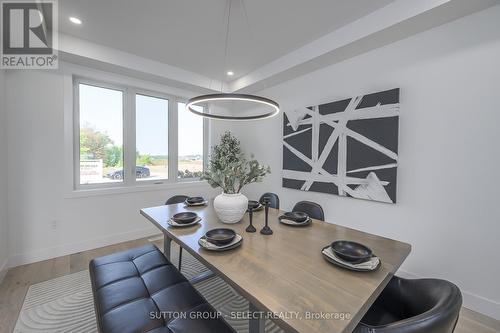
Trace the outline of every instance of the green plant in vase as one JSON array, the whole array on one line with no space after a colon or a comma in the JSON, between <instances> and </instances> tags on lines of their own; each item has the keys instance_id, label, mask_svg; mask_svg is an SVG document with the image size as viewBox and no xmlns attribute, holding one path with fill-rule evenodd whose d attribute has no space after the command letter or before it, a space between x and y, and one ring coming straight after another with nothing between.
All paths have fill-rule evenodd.
<instances>
[{"instance_id":1,"label":"green plant in vase","mask_svg":"<svg viewBox=\"0 0 500 333\"><path fill-rule=\"evenodd\" d=\"M214 208L220 220L225 223L235 223L240 221L246 211L248 204L248 199L240 192L245 185L256 182L261 182L265 176L271 172L270 167L262 165L251 156L248 160L242 151L239 140L228 131L221 136L220 143L212 148L210 156L208 168L203 174L201 178L205 180L214 188L220 187L223 192L215 198L214 204Z\"/></svg>"}]
</instances>

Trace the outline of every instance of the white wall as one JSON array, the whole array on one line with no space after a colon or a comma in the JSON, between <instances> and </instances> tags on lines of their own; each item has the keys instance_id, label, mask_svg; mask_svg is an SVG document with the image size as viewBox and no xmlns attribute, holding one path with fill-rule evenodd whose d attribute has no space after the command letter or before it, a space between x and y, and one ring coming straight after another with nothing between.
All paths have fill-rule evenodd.
<instances>
[{"instance_id":1,"label":"white wall","mask_svg":"<svg viewBox=\"0 0 500 333\"><path fill-rule=\"evenodd\" d=\"M401 88L401 103L398 182L398 204L391 205L316 193L281 188L282 150L282 117L235 126L235 130L247 150L253 151L259 160L270 165L273 171L263 184L250 185L245 192L255 199L264 191L273 191L279 194L284 209L291 209L295 202L306 199L318 202L324 207L328 221L407 242L414 248L402 268L407 275L443 278L458 284L463 292L466 306L500 319L500 288L497 283L500 273L498 243L500 232L499 176L500 155L498 146L500 141L500 65L500 5L484 11L284 83L261 92L276 99L284 110L326 102L397 87Z\"/></svg>"},{"instance_id":2,"label":"white wall","mask_svg":"<svg viewBox=\"0 0 500 333\"><path fill-rule=\"evenodd\" d=\"M4 70L0 70L0 283L2 280L7 267L8 253L8 234L7 211L7 161L7 137L6 132L7 128L6 123L5 96L5 84L4 80L5 74Z\"/></svg>"},{"instance_id":3,"label":"white wall","mask_svg":"<svg viewBox=\"0 0 500 333\"><path fill-rule=\"evenodd\" d=\"M73 167L65 161L64 126L64 74L56 71L19 70L7 73L7 97L9 150L8 161L8 198L9 244L10 266L36 261L158 233L157 229L138 213L141 208L163 204L167 198L174 194L203 195L211 197L216 193L208 185L180 186L174 189L97 196L79 197L67 192L66 171ZM220 129L215 125L212 129L215 138L219 136Z\"/></svg>"}]
</instances>

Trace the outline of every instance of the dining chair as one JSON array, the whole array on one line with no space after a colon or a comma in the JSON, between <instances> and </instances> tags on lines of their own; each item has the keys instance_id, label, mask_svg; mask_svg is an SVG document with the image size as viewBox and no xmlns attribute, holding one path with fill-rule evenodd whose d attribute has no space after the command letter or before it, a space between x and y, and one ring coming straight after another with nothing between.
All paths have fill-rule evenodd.
<instances>
[{"instance_id":1,"label":"dining chair","mask_svg":"<svg viewBox=\"0 0 500 333\"><path fill-rule=\"evenodd\" d=\"M177 195L170 197L165 203L165 205L167 205L183 203L189 196L185 195ZM178 267L179 271L181 270L182 254L182 247L180 247L179 252Z\"/></svg>"},{"instance_id":2,"label":"dining chair","mask_svg":"<svg viewBox=\"0 0 500 333\"><path fill-rule=\"evenodd\" d=\"M353 333L452 333L455 329L462 303L462 297L459 288L451 282L437 279L405 279L394 276L355 329Z\"/></svg>"},{"instance_id":3,"label":"dining chair","mask_svg":"<svg viewBox=\"0 0 500 333\"><path fill-rule=\"evenodd\" d=\"M269 203L269 207L277 209L279 209L280 203L279 197L277 194L269 192L267 192L262 195L259 200L260 203L263 204L263 201L265 197L268 197L270 201Z\"/></svg>"},{"instance_id":4,"label":"dining chair","mask_svg":"<svg viewBox=\"0 0 500 333\"><path fill-rule=\"evenodd\" d=\"M325 220L323 208L318 204L313 202L307 201L301 201L297 203L296 203L294 207L293 206L293 211L298 211L306 213L312 218L323 221Z\"/></svg>"}]
</instances>

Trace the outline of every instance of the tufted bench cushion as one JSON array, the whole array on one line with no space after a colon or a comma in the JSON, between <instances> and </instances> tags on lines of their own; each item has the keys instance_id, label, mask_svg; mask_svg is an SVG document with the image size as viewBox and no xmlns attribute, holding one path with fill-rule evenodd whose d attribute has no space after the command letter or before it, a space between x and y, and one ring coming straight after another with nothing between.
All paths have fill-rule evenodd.
<instances>
[{"instance_id":1,"label":"tufted bench cushion","mask_svg":"<svg viewBox=\"0 0 500 333\"><path fill-rule=\"evenodd\" d=\"M155 245L147 245L114 254L93 259L89 265L97 320L100 333L109 333L145 332L158 333L205 332L221 333L228 332L235 332L223 319L218 317L216 312L177 269L164 256Z\"/></svg>"}]
</instances>

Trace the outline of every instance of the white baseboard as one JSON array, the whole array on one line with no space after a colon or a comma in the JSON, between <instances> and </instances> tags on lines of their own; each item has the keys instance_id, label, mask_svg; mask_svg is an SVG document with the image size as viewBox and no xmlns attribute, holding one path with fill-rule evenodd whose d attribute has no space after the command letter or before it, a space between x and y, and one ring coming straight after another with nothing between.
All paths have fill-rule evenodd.
<instances>
[{"instance_id":1,"label":"white baseboard","mask_svg":"<svg viewBox=\"0 0 500 333\"><path fill-rule=\"evenodd\" d=\"M153 242L161 240L163 240L164 237L163 234L158 234L160 235L153 235L152 237L148 238L148 241Z\"/></svg>"},{"instance_id":2,"label":"white baseboard","mask_svg":"<svg viewBox=\"0 0 500 333\"><path fill-rule=\"evenodd\" d=\"M8 259L5 259L3 263L0 264L0 284L2 283L5 276L7 272L8 268Z\"/></svg>"},{"instance_id":3,"label":"white baseboard","mask_svg":"<svg viewBox=\"0 0 500 333\"><path fill-rule=\"evenodd\" d=\"M500 322L500 303L495 301L466 291L462 291L464 302L464 307L492 318Z\"/></svg>"},{"instance_id":4,"label":"white baseboard","mask_svg":"<svg viewBox=\"0 0 500 333\"><path fill-rule=\"evenodd\" d=\"M151 236L159 233L158 228L150 227L152 228L140 229L122 233L109 235L104 237L88 240L78 243L66 244L48 248L33 252L16 254L9 256L8 265L9 268L17 266L36 262L54 258L75 253L89 250L114 244L118 243Z\"/></svg>"},{"instance_id":5,"label":"white baseboard","mask_svg":"<svg viewBox=\"0 0 500 333\"><path fill-rule=\"evenodd\" d=\"M489 299L461 289L461 291L463 298L463 306L466 308L482 314L486 316L490 317L496 320L500 320L500 303L494 300ZM411 279L417 279L422 277L410 272L399 269L396 274L401 277Z\"/></svg>"}]
</instances>

